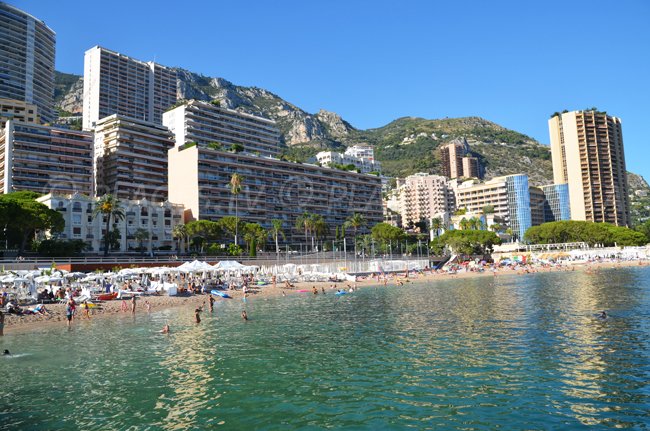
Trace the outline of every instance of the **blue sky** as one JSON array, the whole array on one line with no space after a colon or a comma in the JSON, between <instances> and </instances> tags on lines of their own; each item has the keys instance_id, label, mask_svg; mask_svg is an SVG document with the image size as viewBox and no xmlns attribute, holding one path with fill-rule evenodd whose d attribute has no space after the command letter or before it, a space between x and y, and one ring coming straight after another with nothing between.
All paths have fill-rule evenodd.
<instances>
[{"instance_id":1,"label":"blue sky","mask_svg":"<svg viewBox=\"0 0 650 431\"><path fill-rule=\"evenodd\" d=\"M151 60L230 80L236 84L266 88L311 113L322 108L336 112L357 128L376 128L404 115L428 118L480 116L548 143L547 119L554 111L581 109L594 106L622 119L628 170L650 177L650 162L646 127L650 122L650 1L640 0L607 1L587 0L533 2L513 1L333 1L321 2L297 1L141 1L15 0L9 2L43 20L57 32L57 70L79 74L83 73L83 51L97 44L143 60Z\"/></svg>"}]
</instances>

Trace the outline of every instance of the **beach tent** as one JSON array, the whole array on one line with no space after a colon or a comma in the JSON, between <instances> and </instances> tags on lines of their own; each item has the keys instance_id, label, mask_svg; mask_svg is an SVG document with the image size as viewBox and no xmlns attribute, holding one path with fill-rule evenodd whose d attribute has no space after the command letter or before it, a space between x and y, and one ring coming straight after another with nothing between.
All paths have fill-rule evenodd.
<instances>
[{"instance_id":1,"label":"beach tent","mask_svg":"<svg viewBox=\"0 0 650 431\"><path fill-rule=\"evenodd\" d=\"M247 267L236 261L220 261L211 268L221 271L240 271L246 269Z\"/></svg>"},{"instance_id":2,"label":"beach tent","mask_svg":"<svg viewBox=\"0 0 650 431\"><path fill-rule=\"evenodd\" d=\"M176 269L185 272L201 272L212 271L216 268L206 262L195 260L191 262L185 262Z\"/></svg>"}]
</instances>

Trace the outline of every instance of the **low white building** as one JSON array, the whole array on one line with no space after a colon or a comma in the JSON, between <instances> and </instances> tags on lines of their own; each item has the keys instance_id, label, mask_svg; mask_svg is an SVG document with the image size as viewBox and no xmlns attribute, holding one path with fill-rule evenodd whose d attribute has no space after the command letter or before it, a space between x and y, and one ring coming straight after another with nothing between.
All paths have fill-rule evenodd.
<instances>
[{"instance_id":1,"label":"low white building","mask_svg":"<svg viewBox=\"0 0 650 431\"><path fill-rule=\"evenodd\" d=\"M374 159L374 151L372 147L365 145L356 145L351 147L350 147L343 153L328 151L319 152L316 156L317 161L323 166L328 167L334 167L331 165L352 165L362 173L381 172L381 164Z\"/></svg>"},{"instance_id":2,"label":"low white building","mask_svg":"<svg viewBox=\"0 0 650 431\"><path fill-rule=\"evenodd\" d=\"M121 207L124 214L124 220L113 220L113 229L120 231L119 252L135 252L142 244L148 254L159 251L177 251L177 242L171 234L175 226L183 223L184 206L167 202L152 202L145 200L121 200ZM104 216L93 217L93 210L98 199L81 194L67 195L56 195L48 194L36 199L51 209L61 212L65 221L65 229L56 237L60 239L73 240L83 240L87 246L86 253L98 253L104 251L104 234L106 223ZM147 234L144 239L137 238L139 231Z\"/></svg>"},{"instance_id":3,"label":"low white building","mask_svg":"<svg viewBox=\"0 0 650 431\"><path fill-rule=\"evenodd\" d=\"M347 148L344 154L355 158L372 162L375 162L374 153L374 148L369 145L360 144L356 145Z\"/></svg>"}]
</instances>

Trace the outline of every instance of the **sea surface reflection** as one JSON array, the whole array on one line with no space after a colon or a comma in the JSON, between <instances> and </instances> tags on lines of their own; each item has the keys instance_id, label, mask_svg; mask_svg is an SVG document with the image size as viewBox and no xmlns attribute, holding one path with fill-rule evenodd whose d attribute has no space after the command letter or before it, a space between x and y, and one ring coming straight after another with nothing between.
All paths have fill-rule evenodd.
<instances>
[{"instance_id":1,"label":"sea surface reflection","mask_svg":"<svg viewBox=\"0 0 650 431\"><path fill-rule=\"evenodd\" d=\"M55 327L31 334L9 335L0 339L0 348L21 354L0 362L3 388L0 394L0 430L73 429L95 430L154 429L164 430L341 428L346 429L460 429L465 430L622 428L645 429L650 425L650 351L649 304L650 268L623 268L595 272L551 273L449 280L398 287L367 288L348 295L305 295L218 303L214 314L205 313L201 325L193 324L191 314L168 310L132 318L86 322L69 331ZM174 328L169 336L156 333L166 321ZM245 307L252 320L243 323L238 313ZM605 308L612 317L603 321L594 315Z\"/></svg>"}]
</instances>

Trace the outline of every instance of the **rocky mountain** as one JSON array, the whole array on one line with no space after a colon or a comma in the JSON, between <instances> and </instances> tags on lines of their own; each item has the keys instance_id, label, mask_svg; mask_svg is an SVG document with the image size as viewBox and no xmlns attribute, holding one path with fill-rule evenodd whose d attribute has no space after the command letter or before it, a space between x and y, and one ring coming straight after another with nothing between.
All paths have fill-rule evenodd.
<instances>
[{"instance_id":1,"label":"rocky mountain","mask_svg":"<svg viewBox=\"0 0 650 431\"><path fill-rule=\"evenodd\" d=\"M207 77L178 68L177 97L181 99L219 100L222 106L270 118L276 121L281 131L286 157L303 162L323 149L343 150L347 146L359 143L366 143L375 147L376 158L382 162L384 175L393 176L405 176L417 172L441 173L438 147L454 138L464 137L468 140L472 153L480 159L488 179L496 176L519 173L527 173L532 184L539 185L552 183L552 171L550 147L542 144L530 137L479 117L428 119L409 117L400 118L382 127L365 130L356 129L337 114L323 110L315 114L309 113L273 93L261 88L238 86L222 78ZM65 113L80 113L82 109L83 80L81 76L57 72L55 80L56 88L55 98L56 106ZM634 218L639 219L650 216L650 196L650 188L642 177L630 174L630 185Z\"/></svg>"},{"instance_id":2,"label":"rocky mountain","mask_svg":"<svg viewBox=\"0 0 650 431\"><path fill-rule=\"evenodd\" d=\"M336 114L321 110L318 114L310 114L270 92L262 88L237 86L222 78L211 78L181 69L177 69L178 74L177 87L177 95L178 99L220 100L222 106L274 119L279 126L285 144L289 146L308 143L322 149L330 145L336 146L336 142L331 142L342 137L353 128ZM55 78L56 87L55 96L56 108L67 113L80 113L82 109L83 87L83 77L75 75L57 72Z\"/></svg>"},{"instance_id":3,"label":"rocky mountain","mask_svg":"<svg viewBox=\"0 0 650 431\"><path fill-rule=\"evenodd\" d=\"M83 94L83 77L77 75L58 72L55 72L55 104L60 113L81 114L82 112Z\"/></svg>"},{"instance_id":4,"label":"rocky mountain","mask_svg":"<svg viewBox=\"0 0 650 431\"><path fill-rule=\"evenodd\" d=\"M263 88L238 86L222 78L207 77L178 68L177 95L178 99L220 100L222 106L270 118L276 121L281 130L288 157L303 161L323 149L340 149L356 143L369 143L376 147L378 160L383 161L385 173L390 176L403 176L419 171L439 172L439 160L436 150L439 145L456 137L465 136L470 142L473 151L485 164L487 177L516 172L530 172L533 183L546 183L551 179L550 154L547 147L522 134L509 130L489 121L475 117L452 119L430 120L418 118L402 118L378 129L358 130L335 113L324 110L312 115ZM77 113L82 111L83 77L56 72L56 105L62 112ZM505 163L514 153L517 157Z\"/></svg>"}]
</instances>

